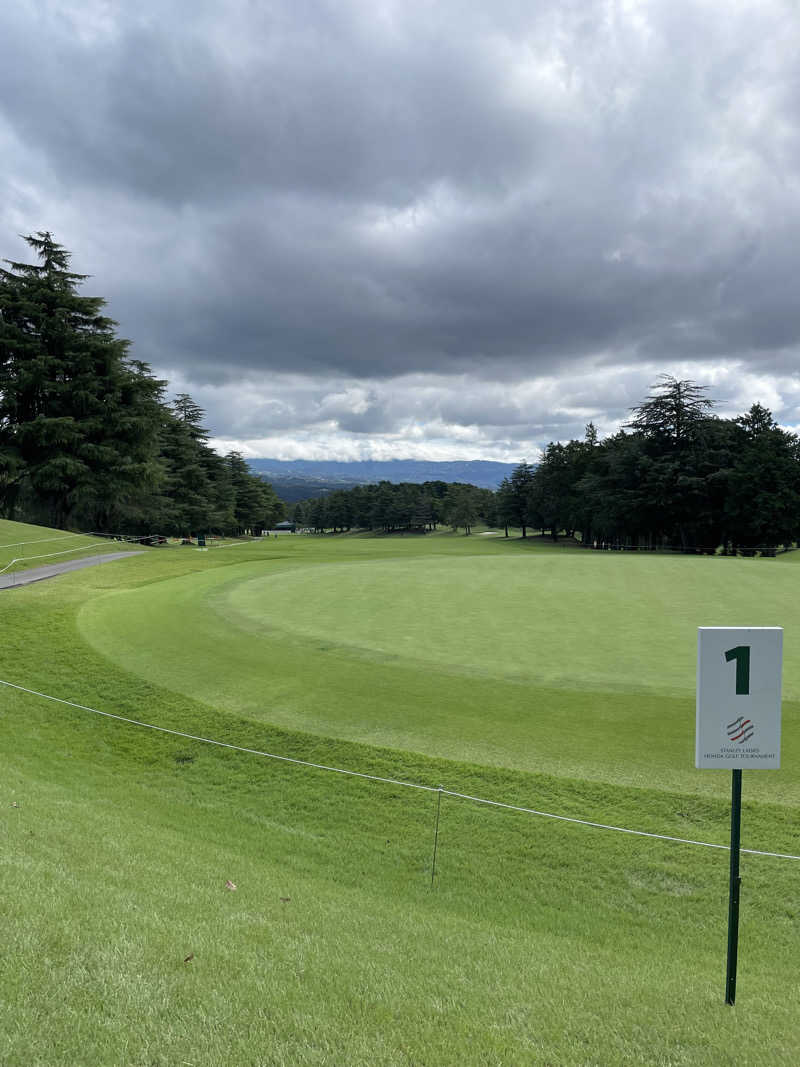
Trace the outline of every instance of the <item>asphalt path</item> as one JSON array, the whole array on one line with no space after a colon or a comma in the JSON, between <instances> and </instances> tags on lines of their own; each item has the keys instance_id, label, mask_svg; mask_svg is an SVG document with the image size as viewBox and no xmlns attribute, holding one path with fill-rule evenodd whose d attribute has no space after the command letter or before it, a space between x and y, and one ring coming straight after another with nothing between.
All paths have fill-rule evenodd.
<instances>
[{"instance_id":1,"label":"asphalt path","mask_svg":"<svg viewBox=\"0 0 800 1067\"><path fill-rule=\"evenodd\" d=\"M0 576L0 589L10 588L27 585L63 574L72 571L144 553L140 551L119 552L94 555L71 561L62 562Z\"/></svg>"}]
</instances>

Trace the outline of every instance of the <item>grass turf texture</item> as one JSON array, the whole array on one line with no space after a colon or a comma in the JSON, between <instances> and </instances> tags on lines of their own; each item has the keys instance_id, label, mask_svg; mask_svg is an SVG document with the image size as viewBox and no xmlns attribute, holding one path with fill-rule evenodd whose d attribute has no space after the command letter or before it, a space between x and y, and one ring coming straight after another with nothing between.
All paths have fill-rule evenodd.
<instances>
[{"instance_id":1,"label":"grass turf texture","mask_svg":"<svg viewBox=\"0 0 800 1067\"><path fill-rule=\"evenodd\" d=\"M437 889L428 890L435 796L293 767L143 731L3 689L0 693L0 863L3 867L0 1062L13 1063L487 1063L794 1063L797 1045L797 863L746 856L738 1003L733 1011L722 1004L727 854L629 837L443 800ZM786 625L786 682L793 700L791 558L766 562L586 556L497 540L444 536L424 539L288 538L226 552L150 551L141 557L0 595L4 645L2 677L107 710L253 747L640 828L725 842L727 774L691 770L693 651L697 623ZM784 767L780 772L745 774L744 846L798 852L795 703L785 706ZM662 645L651 642L631 661L630 644L649 623L647 593L659 602ZM570 646L566 633L592 616L595 637L553 656L525 657L526 649ZM618 604L626 608L616 653L636 666L609 670L609 626ZM674 663L683 625L690 629L689 680ZM666 623L693 610L693 597L724 615ZM523 589L537 598L525 611Z\"/></svg>"},{"instance_id":2,"label":"grass turf texture","mask_svg":"<svg viewBox=\"0 0 800 1067\"><path fill-rule=\"evenodd\" d=\"M94 537L0 519L0 576L12 576L24 571L44 566L82 559L88 556L124 551L128 548L135 550L138 546L125 544L99 537Z\"/></svg>"},{"instance_id":3,"label":"grass turf texture","mask_svg":"<svg viewBox=\"0 0 800 1067\"><path fill-rule=\"evenodd\" d=\"M646 786L657 776L662 786L717 794L728 789L728 773L694 771L694 700L697 625L783 625L790 629L800 613L792 579L797 571L782 561L639 556L527 549L525 545L446 536L438 539L371 540L363 539L273 541L254 559L173 578L89 600L78 617L82 635L103 655L128 671L237 715L321 734L484 764ZM798 766L800 661L786 654L784 765ZM781 771L755 777L749 792L800 805L800 776ZM153 626L158 626L158 654L153 649Z\"/></svg>"}]
</instances>

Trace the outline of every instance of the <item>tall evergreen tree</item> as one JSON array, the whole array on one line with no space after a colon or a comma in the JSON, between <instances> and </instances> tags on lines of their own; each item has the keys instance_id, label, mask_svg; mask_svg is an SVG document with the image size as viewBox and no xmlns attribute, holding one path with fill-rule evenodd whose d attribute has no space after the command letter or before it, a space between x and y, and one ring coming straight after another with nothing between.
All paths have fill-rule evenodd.
<instances>
[{"instance_id":1,"label":"tall evergreen tree","mask_svg":"<svg viewBox=\"0 0 800 1067\"><path fill-rule=\"evenodd\" d=\"M648 437L656 438L675 447L681 447L694 437L700 424L709 417L714 403L705 396L706 388L688 380L679 380L669 375L661 375L661 382L643 402L633 409L633 417L626 426Z\"/></svg>"},{"instance_id":2,"label":"tall evergreen tree","mask_svg":"<svg viewBox=\"0 0 800 1067\"><path fill-rule=\"evenodd\" d=\"M543 527L550 529L552 540L557 540L561 529L572 525L569 521L573 507L573 488L577 480L574 465L571 461L573 452L581 448L580 443L571 441L566 446L558 442L550 442L545 450L543 457L533 476L529 496L531 511L537 515Z\"/></svg>"},{"instance_id":3,"label":"tall evergreen tree","mask_svg":"<svg viewBox=\"0 0 800 1067\"><path fill-rule=\"evenodd\" d=\"M270 528L282 515L284 510L271 485L253 473L240 452L232 451L225 456L225 463L234 494L233 508L236 530Z\"/></svg>"},{"instance_id":4,"label":"tall evergreen tree","mask_svg":"<svg viewBox=\"0 0 800 1067\"><path fill-rule=\"evenodd\" d=\"M307 513L307 503L303 501L297 501L293 506L291 510L293 520L298 527L304 527L307 521L306 517Z\"/></svg>"},{"instance_id":5,"label":"tall evergreen tree","mask_svg":"<svg viewBox=\"0 0 800 1067\"><path fill-rule=\"evenodd\" d=\"M169 417L163 429L163 453L166 464L166 475L164 527L166 532L183 536L219 529L225 525L234 526L235 492L229 478L226 486L214 485L214 472L220 473L214 460L222 462L207 445L208 434L203 424L203 411L188 394L179 394L170 406ZM219 492L224 488L224 499Z\"/></svg>"},{"instance_id":6,"label":"tall evergreen tree","mask_svg":"<svg viewBox=\"0 0 800 1067\"><path fill-rule=\"evenodd\" d=\"M512 525L521 527L523 539L527 536L527 527L532 525L537 517L533 509L532 493L533 489L535 468L523 460L514 470L504 491L505 521L510 521Z\"/></svg>"},{"instance_id":7,"label":"tall evergreen tree","mask_svg":"<svg viewBox=\"0 0 800 1067\"><path fill-rule=\"evenodd\" d=\"M472 527L478 519L478 509L475 491L473 487L465 484L451 484L445 499L445 509L448 522L453 529L463 528L466 536L470 536Z\"/></svg>"},{"instance_id":8,"label":"tall evergreen tree","mask_svg":"<svg viewBox=\"0 0 800 1067\"><path fill-rule=\"evenodd\" d=\"M103 299L78 295L78 288L87 278L69 270L70 254L45 231L23 238L41 261L35 264L5 260L10 269L0 268L0 508L10 516L23 501L27 517L62 528L79 517L85 525L108 530L125 508L132 509L139 497L153 490L159 481L158 432L164 383L152 378L146 365L128 358L129 342L115 336L116 322L102 314Z\"/></svg>"},{"instance_id":9,"label":"tall evergreen tree","mask_svg":"<svg viewBox=\"0 0 800 1067\"><path fill-rule=\"evenodd\" d=\"M770 411L759 404L754 404L746 415L734 420L741 433L740 445L730 473L730 483L726 501L726 524L733 543L750 550L756 547L769 548L796 539L800 530L800 441L797 436L779 428L773 419Z\"/></svg>"},{"instance_id":10,"label":"tall evergreen tree","mask_svg":"<svg viewBox=\"0 0 800 1067\"><path fill-rule=\"evenodd\" d=\"M706 388L687 380L679 380L663 374L660 385L632 412L634 416L627 425L643 439L649 462L644 490L651 501L657 500L667 536L687 549L702 543L707 525L708 501L704 456L707 451L704 433L711 419L712 402L705 396Z\"/></svg>"}]
</instances>

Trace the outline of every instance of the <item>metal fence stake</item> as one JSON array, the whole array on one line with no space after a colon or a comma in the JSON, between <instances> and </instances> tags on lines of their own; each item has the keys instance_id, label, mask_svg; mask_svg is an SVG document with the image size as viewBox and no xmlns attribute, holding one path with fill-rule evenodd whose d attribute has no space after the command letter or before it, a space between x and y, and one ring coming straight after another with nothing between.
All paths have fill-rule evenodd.
<instances>
[{"instance_id":1,"label":"metal fence stake","mask_svg":"<svg viewBox=\"0 0 800 1067\"><path fill-rule=\"evenodd\" d=\"M436 869L436 861L437 853L440 815L442 791L442 784L438 787L434 838L433 853L431 875L431 889L434 889L434 881Z\"/></svg>"}]
</instances>

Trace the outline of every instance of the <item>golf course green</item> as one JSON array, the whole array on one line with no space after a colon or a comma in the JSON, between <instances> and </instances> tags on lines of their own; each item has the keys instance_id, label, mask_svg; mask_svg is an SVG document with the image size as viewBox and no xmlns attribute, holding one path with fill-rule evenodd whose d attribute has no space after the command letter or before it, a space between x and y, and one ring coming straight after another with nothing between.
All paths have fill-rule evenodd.
<instances>
[{"instance_id":1,"label":"golf course green","mask_svg":"<svg viewBox=\"0 0 800 1067\"><path fill-rule=\"evenodd\" d=\"M583 552L539 540L439 533L425 537L295 536L215 547L167 546L28 586L0 591L0 752L0 1064L268 1065L565 1065L794 1065L800 1040L798 997L800 838L800 657L796 653L798 555L763 560ZM780 855L744 854L738 990L735 1009L724 1004L730 774L693 768L696 633L699 625L775 625L785 627L782 768L744 773L742 847ZM59 535L2 521L3 544ZM471 796L579 821L573 822L474 802Z\"/></svg>"},{"instance_id":2,"label":"golf course green","mask_svg":"<svg viewBox=\"0 0 800 1067\"><path fill-rule=\"evenodd\" d=\"M419 545L399 556L370 557L368 540L342 541L352 557L342 562L275 556L92 599L79 614L82 635L97 651L125 669L222 710L325 735L396 747L429 755L634 784L658 779L667 787L711 790L728 776L693 770L693 742L697 625L785 625L800 622L800 605L793 591L794 568L781 561L753 561L550 551L509 552L502 543L447 555L421 555ZM790 722L800 709L800 659L787 658L783 690ZM779 772L769 777L769 795L800 803L800 775ZM785 763L791 766L795 739L787 730Z\"/></svg>"}]
</instances>

